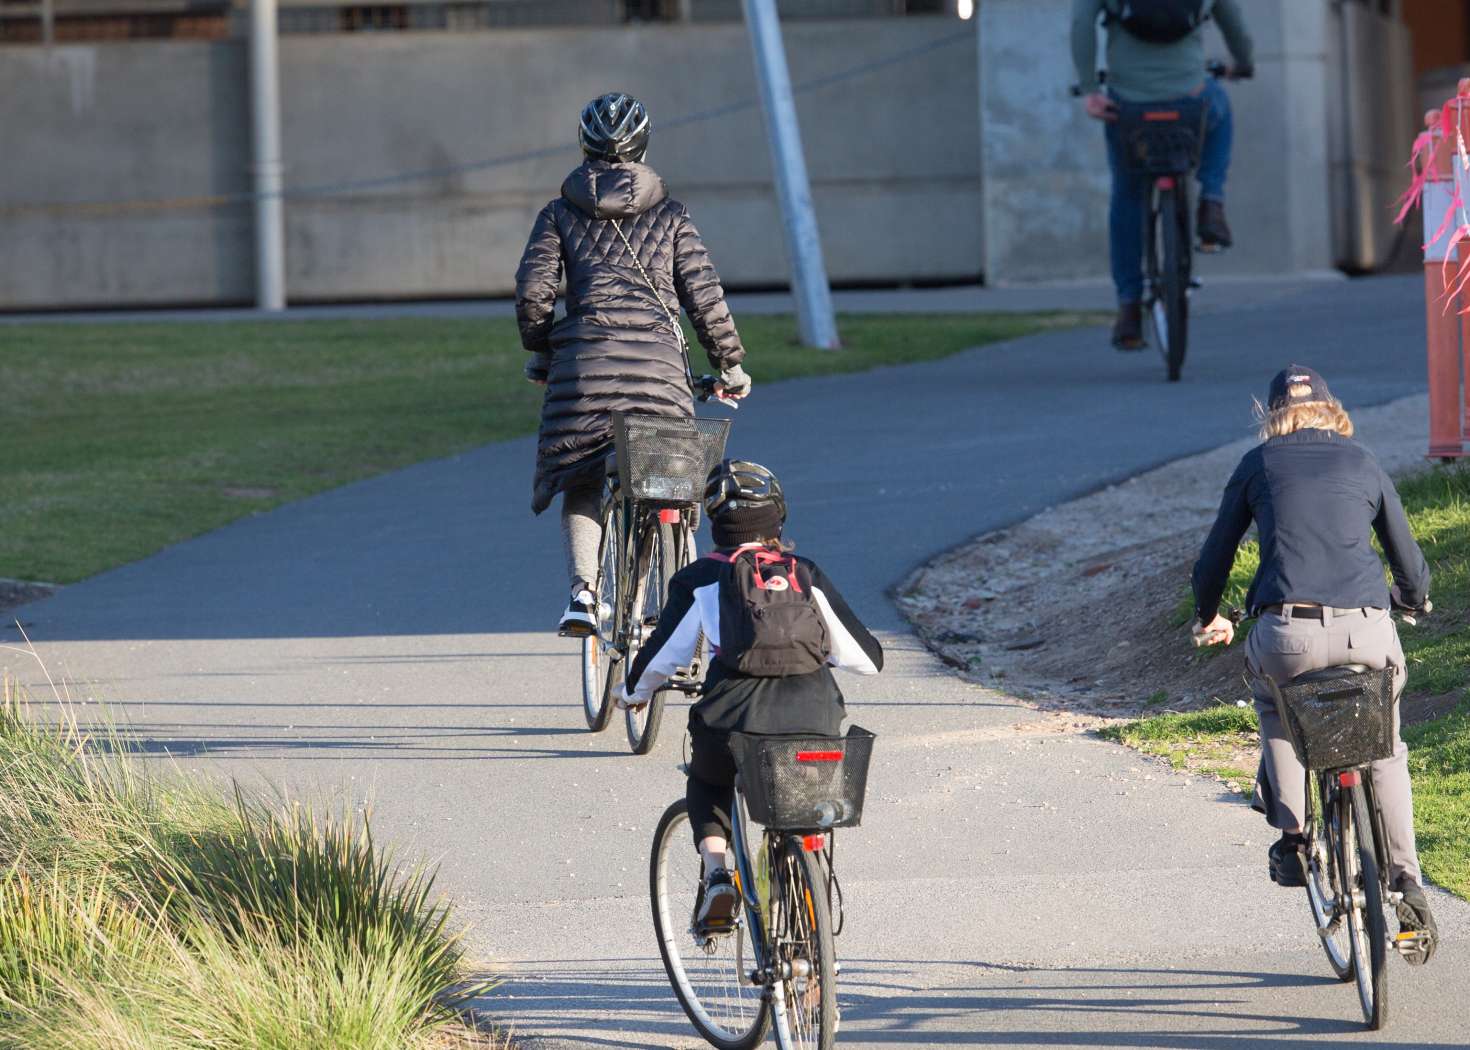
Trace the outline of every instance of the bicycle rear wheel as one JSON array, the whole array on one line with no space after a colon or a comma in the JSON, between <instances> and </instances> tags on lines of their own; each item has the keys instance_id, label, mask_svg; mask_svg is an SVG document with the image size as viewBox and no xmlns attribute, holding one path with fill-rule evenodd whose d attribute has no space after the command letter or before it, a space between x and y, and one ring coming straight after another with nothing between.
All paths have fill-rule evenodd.
<instances>
[{"instance_id":1,"label":"bicycle rear wheel","mask_svg":"<svg viewBox=\"0 0 1470 1050\"><path fill-rule=\"evenodd\" d=\"M596 633L582 640L582 693L585 717L589 730L601 733L610 723L614 707L606 682L613 661L610 654L616 639L616 621L618 605L618 557L623 537L623 512L622 501L609 495L604 500L598 576L591 589L597 597L596 620Z\"/></svg>"},{"instance_id":2,"label":"bicycle rear wheel","mask_svg":"<svg viewBox=\"0 0 1470 1050\"><path fill-rule=\"evenodd\" d=\"M1372 817L1361 785L1355 785L1339 794L1340 817L1344 830L1341 840L1345 881L1353 902L1348 911L1348 922L1356 972L1356 983L1363 1016L1370 1030L1380 1030L1387 1022L1386 931L1381 878L1377 858Z\"/></svg>"},{"instance_id":3,"label":"bicycle rear wheel","mask_svg":"<svg viewBox=\"0 0 1470 1050\"><path fill-rule=\"evenodd\" d=\"M1188 341L1188 294L1191 263L1187 195L1181 185L1158 190L1158 223L1160 242L1159 298L1153 303L1154 325L1160 349L1164 356L1169 382L1177 382L1180 378Z\"/></svg>"},{"instance_id":4,"label":"bicycle rear wheel","mask_svg":"<svg viewBox=\"0 0 1470 1050\"><path fill-rule=\"evenodd\" d=\"M634 624L639 626L640 642L646 638L656 624L668 596L669 583L678 566L676 531L680 526L661 525L653 517L645 531L642 547L644 555L635 605ZM628 743L634 754L648 754L652 749L657 737L665 705L666 690L659 690L642 709L629 708L625 713L625 724ZM629 660L636 656L636 652L630 651Z\"/></svg>"},{"instance_id":5,"label":"bicycle rear wheel","mask_svg":"<svg viewBox=\"0 0 1470 1050\"><path fill-rule=\"evenodd\" d=\"M771 1010L762 986L748 980L756 965L743 908L729 931L712 936L697 935L693 923L702 877L702 861L694 847L685 800L680 800L667 807L656 828L650 862L650 885L653 920L665 968L678 1001L700 1035L720 1050L749 1050L762 1042L770 1026Z\"/></svg>"},{"instance_id":6,"label":"bicycle rear wheel","mask_svg":"<svg viewBox=\"0 0 1470 1050\"><path fill-rule=\"evenodd\" d=\"M1306 830L1306 890L1315 926L1330 965L1336 977L1342 981L1353 980L1355 970L1347 921L1349 898L1343 891L1342 873L1338 858L1340 854L1340 830L1336 798L1327 777L1308 776L1308 797L1313 807Z\"/></svg>"},{"instance_id":7,"label":"bicycle rear wheel","mask_svg":"<svg viewBox=\"0 0 1470 1050\"><path fill-rule=\"evenodd\" d=\"M790 974L778 986L779 998L775 1005L776 1042L785 1050L832 1050L839 1022L836 993L835 949L826 875L818 854L804 850L800 837L787 837L778 861L773 887L772 928L776 959L790 969Z\"/></svg>"}]
</instances>

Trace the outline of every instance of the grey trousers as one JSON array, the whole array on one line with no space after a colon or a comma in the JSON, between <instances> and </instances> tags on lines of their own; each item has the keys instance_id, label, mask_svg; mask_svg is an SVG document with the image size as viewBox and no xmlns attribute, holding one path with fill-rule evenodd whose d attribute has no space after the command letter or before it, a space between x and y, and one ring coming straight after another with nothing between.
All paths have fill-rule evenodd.
<instances>
[{"instance_id":1,"label":"grey trousers","mask_svg":"<svg viewBox=\"0 0 1470 1050\"><path fill-rule=\"evenodd\" d=\"M1246 655L1260 727L1263 752L1257 787L1257 808L1264 810L1271 825L1283 830L1303 827L1306 819L1306 775L1289 741L1263 675L1280 682L1308 671L1348 663L1361 663L1375 669L1393 665L1396 699L1406 680L1406 664L1395 626L1387 609L1324 609L1324 620L1291 617L1278 613L1265 613L1258 619L1246 643ZM1383 815L1391 880L1407 874L1415 883L1422 882L1414 834L1411 785L1407 765L1408 750L1399 733L1399 708L1394 703L1394 754L1370 767L1375 794Z\"/></svg>"},{"instance_id":2,"label":"grey trousers","mask_svg":"<svg viewBox=\"0 0 1470 1050\"><path fill-rule=\"evenodd\" d=\"M561 520L567 568L573 593L596 580L601 536L601 509L604 484L602 478L594 477L574 484L563 491L561 510Z\"/></svg>"}]
</instances>

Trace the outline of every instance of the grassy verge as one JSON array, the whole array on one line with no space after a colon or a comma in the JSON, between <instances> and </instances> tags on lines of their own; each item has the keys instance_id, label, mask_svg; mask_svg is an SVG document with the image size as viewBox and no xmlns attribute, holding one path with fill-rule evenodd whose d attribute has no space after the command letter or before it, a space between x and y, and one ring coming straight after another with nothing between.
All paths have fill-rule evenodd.
<instances>
[{"instance_id":1,"label":"grassy verge","mask_svg":"<svg viewBox=\"0 0 1470 1050\"><path fill-rule=\"evenodd\" d=\"M223 794L198 782L166 779L131 758L117 740L84 741L70 726L40 726L8 689L0 708L0 1048L93 1050L140 1046L156 1050L434 1050L496 1046L461 1022L454 1009L476 990L461 983L461 947L448 930L448 909L431 898L432 874L399 867L375 845L364 821L349 817L320 820L306 808Z\"/></svg>"},{"instance_id":2,"label":"grassy verge","mask_svg":"<svg viewBox=\"0 0 1470 1050\"><path fill-rule=\"evenodd\" d=\"M408 464L535 431L541 393L521 377L525 358L511 320L399 319L395 320L91 325L42 324L7 327L0 342L0 373L6 377L0 417L7 453L1 460L0 577L66 583L138 558L247 514ZM840 319L845 349L831 354L795 346L790 317L741 318L750 371L758 383L920 361L1054 327L1099 321L1093 314L850 316Z\"/></svg>"},{"instance_id":3,"label":"grassy verge","mask_svg":"<svg viewBox=\"0 0 1470 1050\"><path fill-rule=\"evenodd\" d=\"M1431 566L1435 615L1417 627L1399 628L1410 670L1406 698L1447 697L1453 702L1450 712L1404 728L1414 786L1416 830L1423 869L1436 882L1470 900L1470 674L1470 469L1436 469L1406 480L1399 489L1411 526ZM1163 715L1109 728L1105 735L1167 759L1178 768L1207 769L1212 757L1254 750L1255 718L1251 708L1219 707L1199 712ZM1244 604L1244 593L1259 561L1254 543L1243 545L1231 575L1223 606ZM1221 775L1230 780L1236 771L1225 770Z\"/></svg>"}]
</instances>

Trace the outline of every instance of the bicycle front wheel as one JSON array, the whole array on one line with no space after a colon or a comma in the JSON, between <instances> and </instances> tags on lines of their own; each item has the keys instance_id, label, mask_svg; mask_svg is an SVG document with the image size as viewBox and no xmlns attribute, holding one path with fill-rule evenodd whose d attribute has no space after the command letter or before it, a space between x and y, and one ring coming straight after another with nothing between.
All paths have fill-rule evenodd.
<instances>
[{"instance_id":1,"label":"bicycle front wheel","mask_svg":"<svg viewBox=\"0 0 1470 1050\"><path fill-rule=\"evenodd\" d=\"M1176 382L1180 379L1187 346L1188 332L1188 293L1190 274L1190 247L1187 196L1181 185L1159 190L1159 234L1161 239L1160 298L1154 303L1155 325L1161 351L1164 355L1169 382Z\"/></svg>"},{"instance_id":2,"label":"bicycle front wheel","mask_svg":"<svg viewBox=\"0 0 1470 1050\"><path fill-rule=\"evenodd\" d=\"M787 974L779 984L774 1018L777 1044L785 1050L830 1050L834 1046L839 1020L836 993L836 962L827 878L818 854L804 850L800 837L788 838L782 849L773 881L772 931L775 957Z\"/></svg>"},{"instance_id":3,"label":"bicycle front wheel","mask_svg":"<svg viewBox=\"0 0 1470 1050\"><path fill-rule=\"evenodd\" d=\"M611 652L616 640L616 611L618 607L618 558L623 538L623 508L620 500L609 495L604 502L598 576L592 588L597 597L595 634L585 637L582 644L582 692L585 718L589 729L594 732L604 731L610 723L614 707L607 683L613 662Z\"/></svg>"},{"instance_id":4,"label":"bicycle front wheel","mask_svg":"<svg viewBox=\"0 0 1470 1050\"><path fill-rule=\"evenodd\" d=\"M1363 787L1359 784L1345 790L1340 796L1340 807L1344 826L1352 830L1342 838L1345 872L1350 861L1355 878L1345 880L1352 893L1353 905L1348 912L1349 927L1356 971L1356 983L1363 1015L1370 1030L1379 1030L1386 1024L1388 1015L1386 970L1387 938L1382 886L1376 851L1373 822Z\"/></svg>"},{"instance_id":5,"label":"bicycle front wheel","mask_svg":"<svg viewBox=\"0 0 1470 1050\"><path fill-rule=\"evenodd\" d=\"M640 631L640 644L655 627L668 595L669 582L679 566L674 527L660 524L653 518L645 532L642 545L643 557L635 606L634 621ZM626 732L629 745L634 754L648 754L656 741L665 705L665 691L660 690L641 708L629 708L625 713Z\"/></svg>"},{"instance_id":6,"label":"bicycle front wheel","mask_svg":"<svg viewBox=\"0 0 1470 1050\"><path fill-rule=\"evenodd\" d=\"M1350 896L1343 891L1343 875L1339 861L1341 828L1335 792L1329 787L1329 778L1309 776L1308 796L1314 804L1306 831L1306 890L1315 926L1331 968L1338 979L1344 981L1352 980L1355 973L1347 915L1351 903Z\"/></svg>"},{"instance_id":7,"label":"bicycle front wheel","mask_svg":"<svg viewBox=\"0 0 1470 1050\"><path fill-rule=\"evenodd\" d=\"M762 1042L769 1028L771 1011L762 986L749 980L756 965L743 906L730 930L712 935L697 933L694 922L702 878L702 861L693 841L685 800L679 800L668 807L657 825L650 861L650 884L653 921L666 971L680 1004L700 1035L720 1050L749 1050Z\"/></svg>"}]
</instances>

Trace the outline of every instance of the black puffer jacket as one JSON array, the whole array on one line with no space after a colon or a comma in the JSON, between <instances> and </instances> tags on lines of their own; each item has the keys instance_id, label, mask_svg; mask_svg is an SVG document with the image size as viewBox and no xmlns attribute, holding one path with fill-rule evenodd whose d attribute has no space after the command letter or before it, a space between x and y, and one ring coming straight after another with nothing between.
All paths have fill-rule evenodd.
<instances>
[{"instance_id":1,"label":"black puffer jacket","mask_svg":"<svg viewBox=\"0 0 1470 1050\"><path fill-rule=\"evenodd\" d=\"M744 356L717 274L684 205L669 198L662 179L645 164L590 161L575 169L564 182L560 196L539 213L517 272L517 316L524 348L549 357L532 506L538 515L569 482L601 468L612 441L611 410L682 416L693 414L680 346L669 320L645 282L611 220L616 218L667 307L686 310L715 370L741 363ZM567 280L566 317L553 324L557 287L564 272Z\"/></svg>"}]
</instances>

